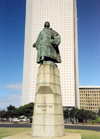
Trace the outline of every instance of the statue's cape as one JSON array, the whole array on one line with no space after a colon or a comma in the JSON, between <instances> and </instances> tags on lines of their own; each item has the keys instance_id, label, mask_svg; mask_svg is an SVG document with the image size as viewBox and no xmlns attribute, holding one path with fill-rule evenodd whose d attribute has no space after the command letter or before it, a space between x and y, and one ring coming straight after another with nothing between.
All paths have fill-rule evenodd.
<instances>
[{"instance_id":1,"label":"statue's cape","mask_svg":"<svg viewBox=\"0 0 100 139\"><path fill-rule=\"evenodd\" d=\"M40 60L41 56L45 56L47 59L51 59L53 61L57 63L61 63L60 53L59 50L58 45L60 44L61 40L60 35L55 31L50 28L44 28L43 31L41 31L37 39L36 44L36 49L38 50L37 59L37 63L40 63Z\"/></svg>"}]
</instances>

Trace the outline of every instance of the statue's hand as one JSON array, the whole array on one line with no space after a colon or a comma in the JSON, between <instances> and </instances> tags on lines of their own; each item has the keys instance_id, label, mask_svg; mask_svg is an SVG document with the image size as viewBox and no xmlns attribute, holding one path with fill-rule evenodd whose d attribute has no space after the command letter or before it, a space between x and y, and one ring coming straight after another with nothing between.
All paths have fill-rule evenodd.
<instances>
[{"instance_id":1,"label":"statue's hand","mask_svg":"<svg viewBox=\"0 0 100 139\"><path fill-rule=\"evenodd\" d=\"M54 36L51 36L51 41L50 39L51 44L55 47L59 45L61 41L61 39L59 35L58 34L54 34Z\"/></svg>"},{"instance_id":2,"label":"statue's hand","mask_svg":"<svg viewBox=\"0 0 100 139\"><path fill-rule=\"evenodd\" d=\"M36 47L36 43L35 44L34 42L33 47Z\"/></svg>"}]
</instances>

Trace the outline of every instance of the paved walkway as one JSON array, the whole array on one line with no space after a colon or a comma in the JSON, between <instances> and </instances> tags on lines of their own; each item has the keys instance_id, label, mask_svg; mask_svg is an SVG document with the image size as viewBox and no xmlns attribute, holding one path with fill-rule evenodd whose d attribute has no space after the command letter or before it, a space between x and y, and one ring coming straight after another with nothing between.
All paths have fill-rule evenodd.
<instances>
[{"instance_id":1,"label":"paved walkway","mask_svg":"<svg viewBox=\"0 0 100 139\"><path fill-rule=\"evenodd\" d=\"M16 135L14 135L7 137L1 138L4 139L33 139L33 138L30 134L30 132L23 132L25 133L20 133ZM59 137L53 137L49 138L48 136L48 139L81 139L81 134L72 134L66 133L65 136ZM45 139L45 137L38 137L40 138L34 137L34 139Z\"/></svg>"}]
</instances>

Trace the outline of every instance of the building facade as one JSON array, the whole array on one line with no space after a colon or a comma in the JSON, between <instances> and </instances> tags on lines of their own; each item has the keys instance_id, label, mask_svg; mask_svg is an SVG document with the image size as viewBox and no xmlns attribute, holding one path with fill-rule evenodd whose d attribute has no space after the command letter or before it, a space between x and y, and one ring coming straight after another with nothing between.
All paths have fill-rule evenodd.
<instances>
[{"instance_id":1,"label":"building facade","mask_svg":"<svg viewBox=\"0 0 100 139\"><path fill-rule=\"evenodd\" d=\"M80 88L79 86L79 90L80 102L80 108L83 109L81 108L88 110L95 111L93 112L98 112L98 111L100 108L100 86L90 86L92 87L86 86L81 86Z\"/></svg>"},{"instance_id":2,"label":"building facade","mask_svg":"<svg viewBox=\"0 0 100 139\"><path fill-rule=\"evenodd\" d=\"M24 57L23 77L22 96L22 105L26 104L30 102L34 102L35 96L36 83L37 77L37 73L39 65L39 64L36 63L37 53L36 48L35 50L32 46L34 42L35 43L38 36L39 32L43 29L45 21L49 21L52 28L58 32L60 34L61 38L61 43L59 47L62 63L58 64L57 64L60 70L61 85L62 95L63 106L66 107L80 107L79 100L79 91L78 70L78 58L77 29L77 11L76 0L26 0L26 15L25 32L25 36Z\"/></svg>"}]
</instances>

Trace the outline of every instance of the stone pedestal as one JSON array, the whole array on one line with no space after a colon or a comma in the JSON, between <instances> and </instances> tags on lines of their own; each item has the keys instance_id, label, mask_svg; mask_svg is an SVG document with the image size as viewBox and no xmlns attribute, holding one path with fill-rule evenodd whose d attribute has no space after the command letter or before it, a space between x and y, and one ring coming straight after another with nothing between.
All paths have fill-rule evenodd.
<instances>
[{"instance_id":1,"label":"stone pedestal","mask_svg":"<svg viewBox=\"0 0 100 139\"><path fill-rule=\"evenodd\" d=\"M40 66L38 70L37 83L36 87L35 102L34 109L33 120L32 124L31 135L35 137L59 137L64 136L65 133L64 128L63 109L62 106L62 99L61 92L60 79L59 70L56 66L48 64L44 64Z\"/></svg>"}]
</instances>

